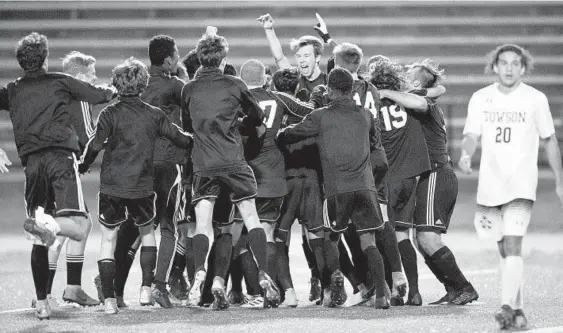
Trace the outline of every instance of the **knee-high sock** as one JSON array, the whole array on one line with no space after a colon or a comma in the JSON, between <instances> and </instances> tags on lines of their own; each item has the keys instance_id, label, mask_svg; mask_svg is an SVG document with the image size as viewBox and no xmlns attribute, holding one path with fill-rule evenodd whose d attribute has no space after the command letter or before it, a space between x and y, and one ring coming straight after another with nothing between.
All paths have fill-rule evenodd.
<instances>
[{"instance_id":1,"label":"knee-high sock","mask_svg":"<svg viewBox=\"0 0 563 333\"><path fill-rule=\"evenodd\" d=\"M415 250L410 240L409 239L405 239L398 243L398 246L403 266L409 285L409 295L413 295L419 293L418 280L418 276L417 259Z\"/></svg>"},{"instance_id":2,"label":"knee-high sock","mask_svg":"<svg viewBox=\"0 0 563 333\"><path fill-rule=\"evenodd\" d=\"M242 268L241 256L237 255L236 257L233 257L231 263L230 268L231 284L231 288L233 291L242 292L243 269Z\"/></svg>"},{"instance_id":3,"label":"knee-high sock","mask_svg":"<svg viewBox=\"0 0 563 333\"><path fill-rule=\"evenodd\" d=\"M266 272L268 271L268 267L266 237L264 230L261 228L255 228L248 231L247 241L250 248L256 260L259 270Z\"/></svg>"},{"instance_id":4,"label":"knee-high sock","mask_svg":"<svg viewBox=\"0 0 563 333\"><path fill-rule=\"evenodd\" d=\"M209 249L210 245L209 239L206 235L198 234L193 237L193 244L192 242L193 250L193 259L195 268L195 272L205 269L205 261L208 254Z\"/></svg>"},{"instance_id":5,"label":"knee-high sock","mask_svg":"<svg viewBox=\"0 0 563 333\"><path fill-rule=\"evenodd\" d=\"M311 277L320 279L321 277L316 260L316 259L308 241L306 235L302 235L302 246L306 261L311 272Z\"/></svg>"},{"instance_id":6,"label":"knee-high sock","mask_svg":"<svg viewBox=\"0 0 563 333\"><path fill-rule=\"evenodd\" d=\"M286 253L286 244L282 242L276 243L277 248L277 255L276 262L277 276L278 280L283 290L287 290L288 289L293 288L293 284L290 272L289 261L288 257Z\"/></svg>"},{"instance_id":7,"label":"knee-high sock","mask_svg":"<svg viewBox=\"0 0 563 333\"><path fill-rule=\"evenodd\" d=\"M124 295L124 288L131 268L134 261L137 249L133 248L129 248L125 255L125 256L116 257L115 262L115 277L114 281L115 291L115 295L121 297Z\"/></svg>"},{"instance_id":8,"label":"knee-high sock","mask_svg":"<svg viewBox=\"0 0 563 333\"><path fill-rule=\"evenodd\" d=\"M384 268L383 259L376 246L368 246L364 251L368 262L368 266L370 273L374 280L375 293L376 297L383 297L385 293L385 287Z\"/></svg>"},{"instance_id":9,"label":"knee-high sock","mask_svg":"<svg viewBox=\"0 0 563 333\"><path fill-rule=\"evenodd\" d=\"M46 289L49 276L49 269L48 250L46 246L34 244L31 253L31 265L32 273L36 291L37 300L45 300L47 295Z\"/></svg>"},{"instance_id":10,"label":"knee-high sock","mask_svg":"<svg viewBox=\"0 0 563 333\"><path fill-rule=\"evenodd\" d=\"M448 284L452 285L456 289L460 289L472 284L470 284L467 280L459 268L456 262L455 257L448 247L444 246L434 253L429 259L437 270L437 272L443 276L446 287Z\"/></svg>"},{"instance_id":11,"label":"knee-high sock","mask_svg":"<svg viewBox=\"0 0 563 333\"><path fill-rule=\"evenodd\" d=\"M390 223L385 223L381 234L378 234L378 240L381 244L385 255L389 263L389 269L393 272L402 272L401 259L398 246L396 235L394 230Z\"/></svg>"},{"instance_id":12,"label":"knee-high sock","mask_svg":"<svg viewBox=\"0 0 563 333\"><path fill-rule=\"evenodd\" d=\"M98 261L98 265L104 298L116 298L114 286L114 282L116 270L116 265L115 260L111 259L103 259Z\"/></svg>"},{"instance_id":13,"label":"knee-high sock","mask_svg":"<svg viewBox=\"0 0 563 333\"><path fill-rule=\"evenodd\" d=\"M258 280L258 275L259 271L253 255L250 251L246 251L240 255L240 259L242 264L244 277L245 282L248 295L254 295L252 296L260 295L262 291Z\"/></svg>"},{"instance_id":14,"label":"knee-high sock","mask_svg":"<svg viewBox=\"0 0 563 333\"><path fill-rule=\"evenodd\" d=\"M231 263L233 246L232 245L232 235L230 234L224 233L219 235L214 244L215 248L214 255L214 277L220 277L226 281L229 270Z\"/></svg>"},{"instance_id":15,"label":"knee-high sock","mask_svg":"<svg viewBox=\"0 0 563 333\"><path fill-rule=\"evenodd\" d=\"M154 280L154 273L156 264L157 250L156 246L142 246L141 249L140 261L142 274L142 286L150 287Z\"/></svg>"},{"instance_id":16,"label":"knee-high sock","mask_svg":"<svg viewBox=\"0 0 563 333\"><path fill-rule=\"evenodd\" d=\"M520 256L512 256L508 255L504 260L504 269L502 273L501 284L502 282L501 303L502 305L506 304L514 308L516 307L516 300L522 284L523 276L523 258Z\"/></svg>"},{"instance_id":17,"label":"knee-high sock","mask_svg":"<svg viewBox=\"0 0 563 333\"><path fill-rule=\"evenodd\" d=\"M67 277L67 285L76 285L80 286L81 284L82 273L84 260L84 255L72 255L66 254Z\"/></svg>"}]
</instances>

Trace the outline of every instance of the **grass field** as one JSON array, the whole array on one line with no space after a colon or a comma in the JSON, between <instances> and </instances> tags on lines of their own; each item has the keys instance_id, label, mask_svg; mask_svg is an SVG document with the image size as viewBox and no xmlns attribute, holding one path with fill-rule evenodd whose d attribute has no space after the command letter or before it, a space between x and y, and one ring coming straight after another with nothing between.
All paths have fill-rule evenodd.
<instances>
[{"instance_id":1,"label":"grass field","mask_svg":"<svg viewBox=\"0 0 563 333\"><path fill-rule=\"evenodd\" d=\"M23 193L23 179L20 172L0 177L0 204L2 215L0 262L0 332L186 332L344 332L497 332L492 316L499 306L498 257L495 244L479 240L472 228L476 182L475 177L460 177L460 192L449 234L444 238L455 254L461 267L480 294L479 302L463 307L443 306L399 307L384 311L365 307L350 307L338 309L326 309L307 303L309 272L302 253L298 228L294 228L295 237L290 249L291 271L300 302L298 309L247 310L233 308L220 312L205 309L180 307L169 309L139 307L137 298L141 275L138 259L134 265L125 292L125 298L131 307L114 316L105 316L102 307L86 308L65 307L55 311L50 321L38 321L29 307L34 291L29 264L31 243L25 239L21 228L24 216ZM553 179L543 172L538 191L538 201L534 209L529 235L524 242L525 262L525 308L530 324L531 332L563 332L563 303L560 298L563 293L563 211L553 191ZM96 295L92 280L97 273L96 259L100 240L99 229L95 226L87 247L82 287L91 295ZM442 296L443 289L419 259L420 287L425 304ZM89 207L96 213L97 173L85 177L84 190ZM66 271L63 252L52 293L60 299L66 280Z\"/></svg>"}]
</instances>

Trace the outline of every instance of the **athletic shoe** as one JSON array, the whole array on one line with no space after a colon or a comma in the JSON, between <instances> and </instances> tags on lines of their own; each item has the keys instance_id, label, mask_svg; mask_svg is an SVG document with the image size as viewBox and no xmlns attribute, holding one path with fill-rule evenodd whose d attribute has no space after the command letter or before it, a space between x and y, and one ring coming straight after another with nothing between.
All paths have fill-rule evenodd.
<instances>
[{"instance_id":1,"label":"athletic shoe","mask_svg":"<svg viewBox=\"0 0 563 333\"><path fill-rule=\"evenodd\" d=\"M86 293L80 286L67 286L63 293L62 299L67 302L79 304L81 306L96 306L100 304L99 300L94 299L88 295Z\"/></svg>"},{"instance_id":2,"label":"athletic shoe","mask_svg":"<svg viewBox=\"0 0 563 333\"><path fill-rule=\"evenodd\" d=\"M50 247L55 242L56 238L56 234L52 231L47 228L45 224L42 224L36 219L27 218L24 223L24 227L25 231L32 235L34 237L42 242L45 246Z\"/></svg>"},{"instance_id":3,"label":"athletic shoe","mask_svg":"<svg viewBox=\"0 0 563 333\"><path fill-rule=\"evenodd\" d=\"M290 288L286 290L285 291L285 297L284 301L280 305L280 307L284 307L295 308L298 306L298 302L296 293L294 289L295 288Z\"/></svg>"},{"instance_id":4,"label":"athletic shoe","mask_svg":"<svg viewBox=\"0 0 563 333\"><path fill-rule=\"evenodd\" d=\"M332 301L335 306L340 306L344 304L347 300L347 296L346 291L344 287L344 278L340 270L336 270L331 277L331 284L330 286L331 294L330 296Z\"/></svg>"},{"instance_id":5,"label":"athletic shoe","mask_svg":"<svg viewBox=\"0 0 563 333\"><path fill-rule=\"evenodd\" d=\"M518 329L526 329L528 324L527 318L526 317L522 309L515 309L514 312L513 322L513 326Z\"/></svg>"},{"instance_id":6,"label":"athletic shoe","mask_svg":"<svg viewBox=\"0 0 563 333\"><path fill-rule=\"evenodd\" d=\"M264 308L278 308L280 300L280 295L278 290L275 284L269 276L268 274L263 271L259 271L259 283L263 291L264 299Z\"/></svg>"},{"instance_id":7,"label":"athletic shoe","mask_svg":"<svg viewBox=\"0 0 563 333\"><path fill-rule=\"evenodd\" d=\"M514 315L515 315L514 311L510 306L506 305L502 305L501 309L496 313L494 317L498 324L500 329L509 329L514 323Z\"/></svg>"},{"instance_id":8,"label":"athletic shoe","mask_svg":"<svg viewBox=\"0 0 563 333\"><path fill-rule=\"evenodd\" d=\"M398 296L402 298L402 297L406 296L407 289L408 283L407 285L407 280L403 272L392 272L393 287L397 290Z\"/></svg>"},{"instance_id":9,"label":"athletic shoe","mask_svg":"<svg viewBox=\"0 0 563 333\"><path fill-rule=\"evenodd\" d=\"M212 305L213 309L217 310L221 310L226 309L230 306L229 301L227 297L223 279L220 277L215 277L211 288L211 292L213 296L214 300Z\"/></svg>"},{"instance_id":10,"label":"athletic shoe","mask_svg":"<svg viewBox=\"0 0 563 333\"><path fill-rule=\"evenodd\" d=\"M106 298L104 302L105 304L105 313L108 314L117 314L118 312L118 307L115 298Z\"/></svg>"},{"instance_id":11,"label":"athletic shoe","mask_svg":"<svg viewBox=\"0 0 563 333\"><path fill-rule=\"evenodd\" d=\"M140 292L139 301L141 306L151 306L155 304L155 302L153 298L152 299L151 287L147 286L142 286L140 290Z\"/></svg>"},{"instance_id":12,"label":"athletic shoe","mask_svg":"<svg viewBox=\"0 0 563 333\"><path fill-rule=\"evenodd\" d=\"M128 308L128 306L125 302L123 296L116 296L116 303L118 308Z\"/></svg>"},{"instance_id":13,"label":"athletic shoe","mask_svg":"<svg viewBox=\"0 0 563 333\"><path fill-rule=\"evenodd\" d=\"M170 300L168 290L165 290L164 292L157 288L153 288L151 294L152 299L157 303L163 308L172 308L174 307Z\"/></svg>"},{"instance_id":14,"label":"athletic shoe","mask_svg":"<svg viewBox=\"0 0 563 333\"><path fill-rule=\"evenodd\" d=\"M420 294L421 293L417 293L413 295L409 295L406 303L405 304L409 306L422 306L423 302L422 303L422 298Z\"/></svg>"},{"instance_id":15,"label":"athletic shoe","mask_svg":"<svg viewBox=\"0 0 563 333\"><path fill-rule=\"evenodd\" d=\"M188 286L185 279L184 278L182 274L179 278L174 278L169 280L170 292L171 295L173 296L177 299L181 301L187 298Z\"/></svg>"},{"instance_id":16,"label":"athletic shoe","mask_svg":"<svg viewBox=\"0 0 563 333\"><path fill-rule=\"evenodd\" d=\"M57 299L49 294L46 299L51 309L56 309L60 307L60 305ZM34 298L31 303L31 308L36 308L37 302L38 301Z\"/></svg>"},{"instance_id":17,"label":"athletic shoe","mask_svg":"<svg viewBox=\"0 0 563 333\"><path fill-rule=\"evenodd\" d=\"M200 304L202 295L202 290L206 277L206 271L202 269L196 272L193 285L190 290L188 294L188 305L193 306L197 306Z\"/></svg>"},{"instance_id":18,"label":"athletic shoe","mask_svg":"<svg viewBox=\"0 0 563 333\"><path fill-rule=\"evenodd\" d=\"M312 302L319 300L321 297L322 290L321 288L320 281L317 277L312 277L310 280L310 286L309 301Z\"/></svg>"},{"instance_id":19,"label":"athletic shoe","mask_svg":"<svg viewBox=\"0 0 563 333\"><path fill-rule=\"evenodd\" d=\"M478 299L479 297L478 293L476 291L471 284L470 286L465 287L457 292L455 296L448 304L453 305L465 305L470 303Z\"/></svg>"},{"instance_id":20,"label":"athletic shoe","mask_svg":"<svg viewBox=\"0 0 563 333\"><path fill-rule=\"evenodd\" d=\"M456 291L452 288L450 287L446 287L446 294L438 300L433 302L429 303L429 305L437 305L448 304L455 299L456 295Z\"/></svg>"},{"instance_id":21,"label":"athletic shoe","mask_svg":"<svg viewBox=\"0 0 563 333\"><path fill-rule=\"evenodd\" d=\"M39 301L36 301L36 304L35 309L37 318L41 320L46 319L50 319L50 316L52 312L51 308L47 299Z\"/></svg>"},{"instance_id":22,"label":"athletic shoe","mask_svg":"<svg viewBox=\"0 0 563 333\"><path fill-rule=\"evenodd\" d=\"M256 309L260 309L264 308L264 299L262 296L258 295L248 295L248 299L246 304L241 305L241 308Z\"/></svg>"},{"instance_id":23,"label":"athletic shoe","mask_svg":"<svg viewBox=\"0 0 563 333\"><path fill-rule=\"evenodd\" d=\"M384 297L376 297L375 299L375 303L374 307L377 309L389 309L390 305L390 302L388 297L386 296L382 296Z\"/></svg>"},{"instance_id":24,"label":"athletic shoe","mask_svg":"<svg viewBox=\"0 0 563 333\"><path fill-rule=\"evenodd\" d=\"M394 284L390 299L390 305L393 306L404 306L405 303L404 302L403 296L400 295L400 292L396 286Z\"/></svg>"},{"instance_id":25,"label":"athletic shoe","mask_svg":"<svg viewBox=\"0 0 563 333\"><path fill-rule=\"evenodd\" d=\"M99 301L102 303L104 303L104 297L103 290L101 282L101 279L99 275L97 275L94 280L94 282L97 292Z\"/></svg>"},{"instance_id":26,"label":"athletic shoe","mask_svg":"<svg viewBox=\"0 0 563 333\"><path fill-rule=\"evenodd\" d=\"M245 303L245 298L242 292L243 291L239 291L233 290L231 289L228 294L229 303L234 306L239 306Z\"/></svg>"},{"instance_id":27,"label":"athletic shoe","mask_svg":"<svg viewBox=\"0 0 563 333\"><path fill-rule=\"evenodd\" d=\"M333 300L332 302L331 293L331 289L329 288L325 288L323 291L322 301L322 305L325 307L335 307Z\"/></svg>"}]
</instances>

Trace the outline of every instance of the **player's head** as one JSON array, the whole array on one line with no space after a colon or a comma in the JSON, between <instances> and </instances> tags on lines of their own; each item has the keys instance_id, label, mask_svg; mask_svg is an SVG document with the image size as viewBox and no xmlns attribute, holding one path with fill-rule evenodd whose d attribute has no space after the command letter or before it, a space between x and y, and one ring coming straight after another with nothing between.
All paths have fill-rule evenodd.
<instances>
[{"instance_id":1,"label":"player's head","mask_svg":"<svg viewBox=\"0 0 563 333\"><path fill-rule=\"evenodd\" d=\"M117 65L112 71L112 83L117 90L120 96L138 96L144 91L147 86L149 76L147 67L141 61L134 58L135 57L131 57L122 63Z\"/></svg>"},{"instance_id":2,"label":"player's head","mask_svg":"<svg viewBox=\"0 0 563 333\"><path fill-rule=\"evenodd\" d=\"M327 83L329 99L333 100L333 99L344 96L350 96L352 92L354 79L351 73L347 69L341 68L336 68L331 71L328 77L328 85Z\"/></svg>"},{"instance_id":3,"label":"player's head","mask_svg":"<svg viewBox=\"0 0 563 333\"><path fill-rule=\"evenodd\" d=\"M96 75L95 66L96 60L93 56L87 55L77 51L73 51L68 54L62 59L62 66L63 72L83 81L93 84L97 79Z\"/></svg>"},{"instance_id":4,"label":"player's head","mask_svg":"<svg viewBox=\"0 0 563 333\"><path fill-rule=\"evenodd\" d=\"M179 54L177 46L173 38L169 36L165 35L157 35L150 40L148 49L151 65L158 66L163 66L170 70L173 69L175 70L179 59Z\"/></svg>"},{"instance_id":5,"label":"player's head","mask_svg":"<svg viewBox=\"0 0 563 333\"><path fill-rule=\"evenodd\" d=\"M224 74L229 75L236 76L237 74L236 68L231 64L227 63L226 65L225 63L224 71L223 69Z\"/></svg>"},{"instance_id":6,"label":"player's head","mask_svg":"<svg viewBox=\"0 0 563 333\"><path fill-rule=\"evenodd\" d=\"M197 70L198 70L201 65L198 58L197 53L197 49L193 49L187 53L182 60L183 65L186 69L189 79L193 79Z\"/></svg>"},{"instance_id":7,"label":"player's head","mask_svg":"<svg viewBox=\"0 0 563 333\"><path fill-rule=\"evenodd\" d=\"M197 44L196 50L198 59L202 67L211 68L217 68L223 70L226 63L226 59L229 48L227 41L224 37L214 34L209 34L205 33L200 39Z\"/></svg>"},{"instance_id":8,"label":"player's head","mask_svg":"<svg viewBox=\"0 0 563 333\"><path fill-rule=\"evenodd\" d=\"M389 61L391 60L387 57L382 55L375 55L371 57L368 60L366 65L368 72L371 72L376 65L377 62L382 61Z\"/></svg>"},{"instance_id":9,"label":"player's head","mask_svg":"<svg viewBox=\"0 0 563 333\"><path fill-rule=\"evenodd\" d=\"M348 43L342 43L335 47L333 51L334 58L335 64L335 68L344 68L348 70L352 73L356 73L358 70L362 61L363 53L360 47L354 44Z\"/></svg>"},{"instance_id":10,"label":"player's head","mask_svg":"<svg viewBox=\"0 0 563 333\"><path fill-rule=\"evenodd\" d=\"M374 66L372 71L370 71L370 82L375 85L376 88L381 89L387 89L396 91L400 91L405 84L403 69L401 65L395 62L391 61L377 61Z\"/></svg>"},{"instance_id":11,"label":"player's head","mask_svg":"<svg viewBox=\"0 0 563 333\"><path fill-rule=\"evenodd\" d=\"M275 90L293 95L296 91L296 89L299 83L299 70L293 66L289 68L281 69L275 72L272 78L272 82Z\"/></svg>"},{"instance_id":12,"label":"player's head","mask_svg":"<svg viewBox=\"0 0 563 333\"><path fill-rule=\"evenodd\" d=\"M426 59L421 62L417 62L413 64L408 66L408 73L407 73L409 84L415 89L424 89L434 87L438 84L438 82L444 78L444 70L439 68L439 64L436 63L429 59Z\"/></svg>"},{"instance_id":13,"label":"player's head","mask_svg":"<svg viewBox=\"0 0 563 333\"><path fill-rule=\"evenodd\" d=\"M265 67L263 63L258 60L254 59L250 59L245 62L241 67L240 74L240 78L245 82L247 86L257 87L261 87L265 84L266 80Z\"/></svg>"},{"instance_id":14,"label":"player's head","mask_svg":"<svg viewBox=\"0 0 563 333\"><path fill-rule=\"evenodd\" d=\"M533 66L531 54L526 49L514 44L504 44L491 51L488 56L489 61L485 69L486 74L492 72L497 75L501 84L507 87L511 87L516 85L521 82L521 77L532 70Z\"/></svg>"},{"instance_id":15,"label":"player's head","mask_svg":"<svg viewBox=\"0 0 563 333\"><path fill-rule=\"evenodd\" d=\"M16 49L16 58L21 68L25 71L36 71L42 68L47 69L48 63L47 58L49 53L48 48L48 41L46 36L35 32L34 32L22 38L18 43Z\"/></svg>"},{"instance_id":16,"label":"player's head","mask_svg":"<svg viewBox=\"0 0 563 333\"><path fill-rule=\"evenodd\" d=\"M293 39L290 43L290 47L297 62L298 67L302 75L307 78L312 76L316 68L318 68L321 57L324 50L324 46L320 39L316 37L307 35L297 39Z\"/></svg>"}]
</instances>

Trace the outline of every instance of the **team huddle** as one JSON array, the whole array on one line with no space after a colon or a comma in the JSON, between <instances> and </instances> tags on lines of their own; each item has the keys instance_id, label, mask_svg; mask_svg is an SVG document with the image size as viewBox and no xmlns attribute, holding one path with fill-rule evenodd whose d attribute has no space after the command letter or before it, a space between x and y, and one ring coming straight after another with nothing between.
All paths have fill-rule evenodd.
<instances>
[{"instance_id":1,"label":"team huddle","mask_svg":"<svg viewBox=\"0 0 563 333\"><path fill-rule=\"evenodd\" d=\"M67 282L62 300L89 307L103 303L108 315L125 308L124 288L136 253L140 247L141 282L139 304L170 308L179 304L224 309L234 305L246 308L297 307L298 301L290 272L289 244L294 221L301 223L303 251L311 272L309 300L325 307L351 305L387 309L391 306L423 306L423 301L418 285L417 250L446 291L442 298L429 304L466 305L480 297L457 264L455 257L442 238L449 228L458 192L458 182L448 150L446 123L438 101L447 91L440 83L444 73L431 59L404 66L384 55L372 55L364 65L362 49L356 44L335 42L320 15L314 28L320 37L303 36L289 43L297 64L293 66L284 54L269 13L257 19L262 24L278 70L272 71L260 61L249 58L238 71L226 61L230 46L214 27L208 27L194 49L181 59L174 38L162 34L151 38L148 48L150 67L131 57L112 69L112 86L95 85L95 58L73 50L63 60L63 73L48 72L48 46L46 37L35 32L18 41L16 57L25 74L0 90L0 108L10 112L18 153L25 168L26 233L34 240L30 262L36 291L35 309L38 319L48 319L58 302L50 295L60 253L66 241ZM563 201L563 168L546 95L520 81L531 66L530 54L518 45L506 44L492 51L488 69L498 75L498 82L476 92L470 100L459 168L471 173L471 158L481 140L482 152L475 224L479 235L495 237L501 254L502 290L501 308L494 318L502 329L523 328L528 324L523 311L521 243L529 222L537 185L537 156L540 139L546 142L547 157L556 177L556 192ZM103 150L97 212L102 235L96 280L97 299L88 296L80 286L85 247L92 225L89 208L85 206L80 179ZM326 43L333 48L325 74L319 67ZM92 105L109 103L93 122ZM0 171L5 172L10 162L1 150ZM353 295L346 294L345 280L352 285ZM159 246L154 235L157 226L161 234Z\"/></svg>"}]
</instances>

